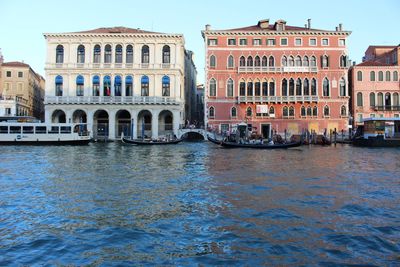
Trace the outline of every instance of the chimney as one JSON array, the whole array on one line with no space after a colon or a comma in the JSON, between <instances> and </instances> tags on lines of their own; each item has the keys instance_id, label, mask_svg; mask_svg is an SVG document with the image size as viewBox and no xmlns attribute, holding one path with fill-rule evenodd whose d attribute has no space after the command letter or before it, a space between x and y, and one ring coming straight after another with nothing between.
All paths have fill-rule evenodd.
<instances>
[{"instance_id":1,"label":"chimney","mask_svg":"<svg viewBox=\"0 0 400 267\"><path fill-rule=\"evenodd\" d=\"M339 26L339 31L342 31L342 23L340 23Z\"/></svg>"},{"instance_id":2,"label":"chimney","mask_svg":"<svg viewBox=\"0 0 400 267\"><path fill-rule=\"evenodd\" d=\"M263 29L268 29L269 25L269 19L263 19L265 20L261 20L258 22L258 26Z\"/></svg>"},{"instance_id":3,"label":"chimney","mask_svg":"<svg viewBox=\"0 0 400 267\"><path fill-rule=\"evenodd\" d=\"M205 27L206 32L207 31L211 30L211 25L210 24L206 24Z\"/></svg>"},{"instance_id":4,"label":"chimney","mask_svg":"<svg viewBox=\"0 0 400 267\"><path fill-rule=\"evenodd\" d=\"M311 27L311 19L307 19L307 28L310 29Z\"/></svg>"},{"instance_id":5,"label":"chimney","mask_svg":"<svg viewBox=\"0 0 400 267\"><path fill-rule=\"evenodd\" d=\"M337 27L335 29L337 32L339 28Z\"/></svg>"}]
</instances>

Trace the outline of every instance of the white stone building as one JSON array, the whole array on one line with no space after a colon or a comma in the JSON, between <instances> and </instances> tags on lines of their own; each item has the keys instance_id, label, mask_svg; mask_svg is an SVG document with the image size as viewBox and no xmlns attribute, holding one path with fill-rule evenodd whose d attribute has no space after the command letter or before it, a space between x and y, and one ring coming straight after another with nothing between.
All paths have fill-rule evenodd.
<instances>
[{"instance_id":1,"label":"white stone building","mask_svg":"<svg viewBox=\"0 0 400 267\"><path fill-rule=\"evenodd\" d=\"M103 28L87 31L68 33L44 33L47 44L45 106L45 122L87 122L94 138L117 139L123 133L134 138L145 136L155 138L160 136L177 134L179 127L184 121L185 116L184 111L185 96L184 91L184 76L185 72L184 59L184 35L149 32L141 30L122 27Z\"/></svg>"}]
</instances>

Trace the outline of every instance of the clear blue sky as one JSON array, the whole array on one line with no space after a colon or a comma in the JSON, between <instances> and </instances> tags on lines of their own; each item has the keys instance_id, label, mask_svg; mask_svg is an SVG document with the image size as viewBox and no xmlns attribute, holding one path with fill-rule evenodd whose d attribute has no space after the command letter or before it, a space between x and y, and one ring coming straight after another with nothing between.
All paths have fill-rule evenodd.
<instances>
[{"instance_id":1,"label":"clear blue sky","mask_svg":"<svg viewBox=\"0 0 400 267\"><path fill-rule=\"evenodd\" d=\"M280 19L286 20L288 25L297 26L304 26L308 18L312 18L312 28L334 30L339 23L343 23L344 29L352 31L348 41L349 55L353 61L360 62L365 51L369 45L395 45L400 44L400 0L337 0L333 1L315 0L310 1L290 0L281 1L261 0L225 0L181 1L174 0L130 1L114 0L110 1L94 0L75 0L61 1L39 0L35 1L27 0L0 0L0 45L5 61L23 61L29 64L35 71L44 76L44 69L46 45L42 33L49 33L81 31L102 27L122 26L160 32L184 34L187 49L194 51L199 83L204 82L204 47L201 32L206 24L211 24L212 29L227 29L255 25L259 20L269 18L271 22Z\"/></svg>"}]
</instances>

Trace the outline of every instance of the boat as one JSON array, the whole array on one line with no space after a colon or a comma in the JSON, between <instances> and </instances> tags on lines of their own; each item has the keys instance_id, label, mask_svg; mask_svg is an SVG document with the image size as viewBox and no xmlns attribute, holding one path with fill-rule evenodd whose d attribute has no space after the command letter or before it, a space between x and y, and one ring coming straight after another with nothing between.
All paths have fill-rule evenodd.
<instances>
[{"instance_id":1,"label":"boat","mask_svg":"<svg viewBox=\"0 0 400 267\"><path fill-rule=\"evenodd\" d=\"M222 141L223 140L219 140L215 138L210 137L207 133L207 137L208 141L212 142L212 143L220 145Z\"/></svg>"},{"instance_id":2,"label":"boat","mask_svg":"<svg viewBox=\"0 0 400 267\"><path fill-rule=\"evenodd\" d=\"M363 120L363 125L358 126L355 136L352 141L352 145L356 146L367 147L400 147L400 118L367 118Z\"/></svg>"},{"instance_id":3,"label":"boat","mask_svg":"<svg viewBox=\"0 0 400 267\"><path fill-rule=\"evenodd\" d=\"M222 141L221 144L223 147L230 148L247 148L266 149L283 149L295 147L298 147L302 145L302 142L295 142L281 143L283 144L278 143L272 144L268 143L264 144L260 143L253 143L249 142L241 143L234 142Z\"/></svg>"},{"instance_id":4,"label":"boat","mask_svg":"<svg viewBox=\"0 0 400 267\"><path fill-rule=\"evenodd\" d=\"M0 123L0 145L87 145L90 141L90 135L88 130L87 132L87 125L84 123L69 124L65 123L50 123L32 122L4 121Z\"/></svg>"},{"instance_id":5,"label":"boat","mask_svg":"<svg viewBox=\"0 0 400 267\"><path fill-rule=\"evenodd\" d=\"M180 143L183 139L164 140L143 139L131 139L123 137L122 136L121 141L124 143L139 145L161 145L176 144Z\"/></svg>"}]
</instances>

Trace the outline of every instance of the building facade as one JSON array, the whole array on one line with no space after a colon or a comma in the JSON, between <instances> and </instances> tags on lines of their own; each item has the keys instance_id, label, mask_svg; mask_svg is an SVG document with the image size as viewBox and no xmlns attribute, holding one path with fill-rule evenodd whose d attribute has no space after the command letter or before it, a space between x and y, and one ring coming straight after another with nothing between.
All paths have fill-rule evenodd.
<instances>
[{"instance_id":1,"label":"building facade","mask_svg":"<svg viewBox=\"0 0 400 267\"><path fill-rule=\"evenodd\" d=\"M127 136L156 138L163 135L176 134L185 117L184 102L184 37L180 34L157 33L122 27L113 27L70 33L52 33L44 34L47 44L46 76L48 80L45 99L46 121L59 122L87 122L94 138L117 139L124 133Z\"/></svg>"},{"instance_id":2,"label":"building facade","mask_svg":"<svg viewBox=\"0 0 400 267\"><path fill-rule=\"evenodd\" d=\"M399 101L400 87L399 77L400 65L398 60L400 56L400 46L369 46L363 58L363 62L352 67L350 73L351 78L352 100L351 107L354 114L354 124L357 125L363 124L362 120L366 118L377 117L399 117L400 113L400 105Z\"/></svg>"},{"instance_id":3,"label":"building facade","mask_svg":"<svg viewBox=\"0 0 400 267\"><path fill-rule=\"evenodd\" d=\"M320 133L334 129L340 130L348 128L348 105L349 101L348 78L348 71L349 63L346 42L350 32L343 30L341 24L333 31L312 29L310 19L304 27L287 26L285 21L279 20L271 24L268 19L260 21L256 25L242 28L225 30L212 30L209 24L202 33L205 43L206 65L205 82L206 93L205 122L210 129L224 132L237 123L244 122L256 128L257 132L266 138L270 137L272 132L295 134L307 129Z\"/></svg>"},{"instance_id":4,"label":"building facade","mask_svg":"<svg viewBox=\"0 0 400 267\"><path fill-rule=\"evenodd\" d=\"M32 116L42 120L44 119L44 95L45 81L43 77L35 72L29 65L22 62L3 62L0 64L1 82L0 97L1 115L8 116Z\"/></svg>"},{"instance_id":5,"label":"building facade","mask_svg":"<svg viewBox=\"0 0 400 267\"><path fill-rule=\"evenodd\" d=\"M194 62L194 54L192 51L186 50L185 53L185 107L186 121L189 121L190 123L194 123L195 119L196 106L195 104L196 94L197 72Z\"/></svg>"}]
</instances>

